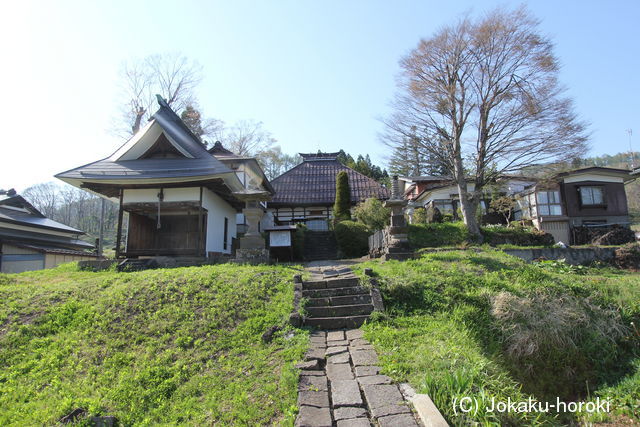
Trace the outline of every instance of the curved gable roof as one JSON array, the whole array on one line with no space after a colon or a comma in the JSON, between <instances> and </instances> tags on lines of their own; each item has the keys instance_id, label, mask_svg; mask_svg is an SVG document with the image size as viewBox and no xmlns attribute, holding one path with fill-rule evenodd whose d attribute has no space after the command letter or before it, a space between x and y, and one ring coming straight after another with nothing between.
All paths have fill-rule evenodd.
<instances>
[{"instance_id":1,"label":"curved gable roof","mask_svg":"<svg viewBox=\"0 0 640 427\"><path fill-rule=\"evenodd\" d=\"M152 117L151 121L110 156L104 159L57 174L57 178L64 180L74 179L95 181L116 180L191 178L206 177L214 175L224 175L235 176L232 170L209 153L199 139L188 128L179 117L162 98L158 96L159 109ZM145 153L163 133L168 141L185 157L171 158L144 158Z\"/></svg>"}]
</instances>

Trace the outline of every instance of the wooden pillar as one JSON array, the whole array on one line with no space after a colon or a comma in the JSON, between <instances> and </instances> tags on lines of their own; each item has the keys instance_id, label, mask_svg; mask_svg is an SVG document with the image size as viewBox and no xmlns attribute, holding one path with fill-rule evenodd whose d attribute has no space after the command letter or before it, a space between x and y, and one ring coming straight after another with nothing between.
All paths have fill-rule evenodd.
<instances>
[{"instance_id":1,"label":"wooden pillar","mask_svg":"<svg viewBox=\"0 0 640 427\"><path fill-rule=\"evenodd\" d=\"M198 237L197 252L198 256L206 256L205 240L205 236L203 236L203 229L204 231L203 222L203 209L202 205L203 199L203 188L204 187L200 186L199 193L198 221Z\"/></svg>"},{"instance_id":2,"label":"wooden pillar","mask_svg":"<svg viewBox=\"0 0 640 427\"><path fill-rule=\"evenodd\" d=\"M120 189L119 202L118 224L117 227L116 246L115 255L118 259L120 256L121 237L122 233L123 210L123 189Z\"/></svg>"}]
</instances>

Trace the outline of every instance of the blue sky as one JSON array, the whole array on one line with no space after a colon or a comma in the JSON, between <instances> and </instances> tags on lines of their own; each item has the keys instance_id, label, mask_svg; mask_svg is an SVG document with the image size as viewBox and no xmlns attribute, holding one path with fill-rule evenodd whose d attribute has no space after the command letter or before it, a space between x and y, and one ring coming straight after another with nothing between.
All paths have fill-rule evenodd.
<instances>
[{"instance_id":1,"label":"blue sky","mask_svg":"<svg viewBox=\"0 0 640 427\"><path fill-rule=\"evenodd\" d=\"M436 1L157 1L26 1L3 3L0 21L0 37L3 57L0 80L4 84L1 120L3 127L0 156L0 188L11 187L21 190L35 183L52 180L55 173L107 156L123 142L108 132L118 111L117 98L120 67L125 60L157 53L180 51L203 66L204 79L197 92L204 113L231 123L242 118L262 121L286 153L343 149L354 154L370 154L377 163L384 163L388 153L376 136L383 128L378 119L389 111L400 57L440 27L456 20L463 13L479 14L496 7L516 7L522 2L463 1L448 2ZM576 102L577 112L590 123L592 151L585 155L610 154L628 150L628 128L634 129L633 144L640 151L640 48L640 1L560 1L531 1L527 6L542 22L542 31L553 39L562 65L561 79Z\"/></svg>"}]
</instances>

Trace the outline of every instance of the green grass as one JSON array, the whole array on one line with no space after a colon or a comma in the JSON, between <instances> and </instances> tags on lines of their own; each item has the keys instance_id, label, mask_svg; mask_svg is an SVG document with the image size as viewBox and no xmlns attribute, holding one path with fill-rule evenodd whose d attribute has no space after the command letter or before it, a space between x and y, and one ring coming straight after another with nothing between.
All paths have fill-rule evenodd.
<instances>
[{"instance_id":1,"label":"green grass","mask_svg":"<svg viewBox=\"0 0 640 427\"><path fill-rule=\"evenodd\" d=\"M419 391L430 395L439 409L452 425L479 423L517 425L562 424L581 420L594 421L625 417L640 418L640 335L629 326L631 322L640 325L640 274L606 268L574 267L557 262L529 264L498 251L458 250L426 254L417 260L407 261L369 262L359 266L373 268L381 287L387 314L365 326L366 334L379 352L384 372L399 381L408 381ZM493 315L492 304L499 295L510 295L533 303L534 314L537 301L565 304L567 311L576 308L569 303L577 301L587 314L588 320L577 319L575 330L559 331L575 340L564 348L556 348L544 341L555 337L545 335L547 323L555 321L555 315L545 319L545 312L531 321L538 336L539 351L529 356L512 357L508 350L512 332L521 325L518 318L505 324ZM545 401L557 395L566 400L588 400L599 396L612 399L613 415L589 418L583 413L575 417L528 414L496 414L483 411L484 403L492 401L523 400L530 396ZM472 414L454 414L453 401L465 396L478 398L480 410ZM594 332L617 317L624 328L624 336L610 339Z\"/></svg>"},{"instance_id":2,"label":"green grass","mask_svg":"<svg viewBox=\"0 0 640 427\"><path fill-rule=\"evenodd\" d=\"M292 275L299 270L290 267L221 265L127 273L105 272L100 273L80 272L71 264L56 269L15 275L0 275L0 425L50 425L75 408L83 408L91 415L115 415L123 425L179 424L184 425L243 425L291 424L296 412L297 373L292 364L300 359L307 346L307 332L285 327L268 345L261 341L261 334L272 325L284 326L292 307Z\"/></svg>"}]
</instances>

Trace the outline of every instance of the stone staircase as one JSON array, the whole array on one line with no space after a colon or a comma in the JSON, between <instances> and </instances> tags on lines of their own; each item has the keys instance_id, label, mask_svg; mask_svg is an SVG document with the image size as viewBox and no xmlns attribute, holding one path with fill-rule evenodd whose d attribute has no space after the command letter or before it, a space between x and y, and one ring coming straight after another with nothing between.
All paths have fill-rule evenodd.
<instances>
[{"instance_id":1,"label":"stone staircase","mask_svg":"<svg viewBox=\"0 0 640 427\"><path fill-rule=\"evenodd\" d=\"M331 329L356 328L363 324L375 309L371 291L361 285L358 278L348 269L318 273L312 273L310 280L302 281L302 297L306 299L304 324L319 329Z\"/></svg>"},{"instance_id":2,"label":"stone staircase","mask_svg":"<svg viewBox=\"0 0 640 427\"><path fill-rule=\"evenodd\" d=\"M332 260L337 259L337 244L334 233L331 231L306 231L304 237L304 259L308 261L323 260Z\"/></svg>"}]
</instances>

